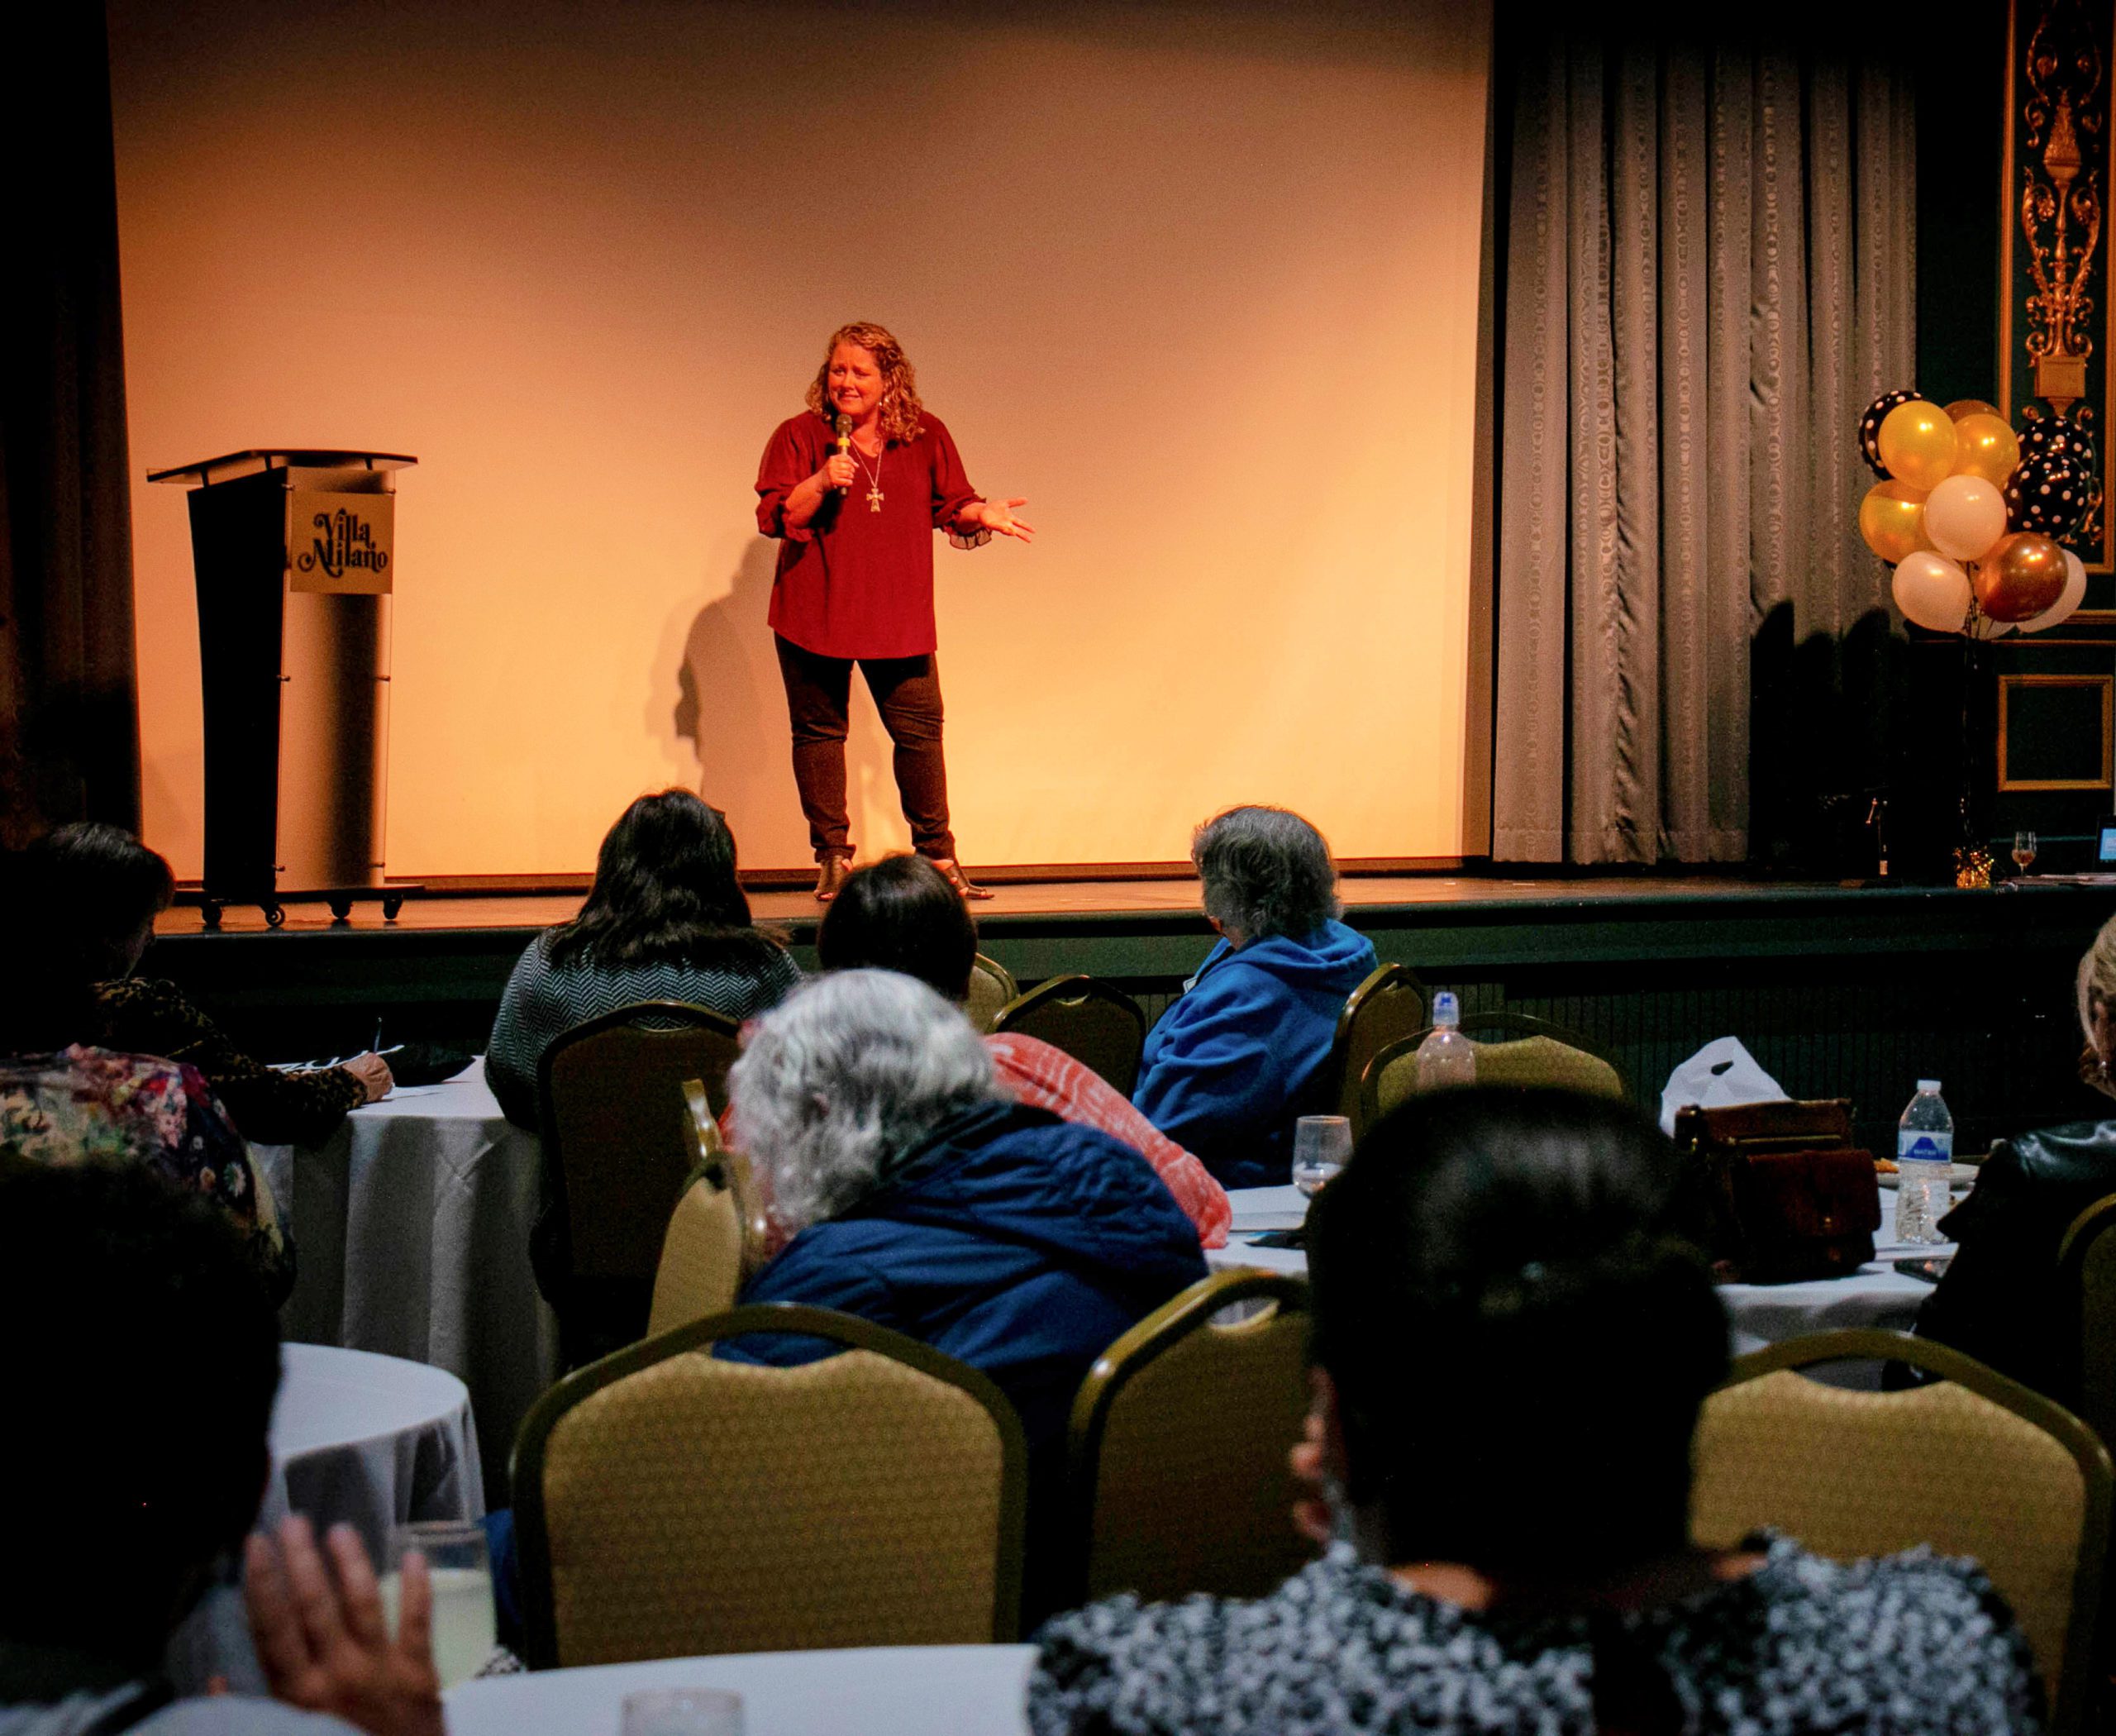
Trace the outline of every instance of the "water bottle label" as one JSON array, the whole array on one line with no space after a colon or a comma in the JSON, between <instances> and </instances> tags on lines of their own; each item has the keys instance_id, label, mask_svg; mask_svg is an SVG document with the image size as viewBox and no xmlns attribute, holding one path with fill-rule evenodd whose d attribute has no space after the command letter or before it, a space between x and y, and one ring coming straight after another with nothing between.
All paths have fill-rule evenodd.
<instances>
[{"instance_id":1,"label":"water bottle label","mask_svg":"<svg viewBox=\"0 0 2116 1736\"><path fill-rule=\"evenodd\" d=\"M1907 1130L1899 1130L1899 1161L1947 1162L1951 1161L1952 1138L1952 1133L1940 1134Z\"/></svg>"}]
</instances>

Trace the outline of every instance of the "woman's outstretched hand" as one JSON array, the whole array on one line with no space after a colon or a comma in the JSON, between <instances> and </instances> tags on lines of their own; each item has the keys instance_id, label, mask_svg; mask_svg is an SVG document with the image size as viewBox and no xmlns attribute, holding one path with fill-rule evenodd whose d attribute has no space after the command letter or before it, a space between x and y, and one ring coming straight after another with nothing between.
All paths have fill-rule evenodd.
<instances>
[{"instance_id":1,"label":"woman's outstretched hand","mask_svg":"<svg viewBox=\"0 0 2116 1736\"><path fill-rule=\"evenodd\" d=\"M1013 517L1012 509L1027 504L1025 497L1001 501L972 502L960 513L958 522L983 527L995 533L1012 537L1027 542L1032 541L1033 527Z\"/></svg>"},{"instance_id":2,"label":"woman's outstretched hand","mask_svg":"<svg viewBox=\"0 0 2116 1736\"><path fill-rule=\"evenodd\" d=\"M438 1677L431 1657L431 1587L427 1564L416 1552L404 1558L398 1635L388 1633L375 1576L359 1536L348 1524L334 1526L326 1538L328 1567L307 1520L297 1515L282 1520L275 1540L255 1533L245 1544L245 1600L253 1640L269 1688L275 1698L305 1710L334 1715L375 1736L445 1736Z\"/></svg>"}]
</instances>

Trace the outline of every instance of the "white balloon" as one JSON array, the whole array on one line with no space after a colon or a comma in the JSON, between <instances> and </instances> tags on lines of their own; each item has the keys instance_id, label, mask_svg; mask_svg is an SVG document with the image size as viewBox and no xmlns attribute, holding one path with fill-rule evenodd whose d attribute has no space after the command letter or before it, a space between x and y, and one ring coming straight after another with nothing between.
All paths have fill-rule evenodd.
<instances>
[{"instance_id":1,"label":"white balloon","mask_svg":"<svg viewBox=\"0 0 2116 1736\"><path fill-rule=\"evenodd\" d=\"M1907 619L1922 627L1946 633L1961 631L1972 599L1969 578L1959 565L1929 551L1918 550L1906 556L1895 568L1892 589L1897 607Z\"/></svg>"},{"instance_id":2,"label":"white balloon","mask_svg":"<svg viewBox=\"0 0 2116 1736\"><path fill-rule=\"evenodd\" d=\"M2018 631L2023 633L2037 632L2063 622L2077 610L2084 599L2086 582L2086 571L2080 558L2068 550L2063 553L2066 569L2066 582L2057 602L2042 613L2018 624Z\"/></svg>"},{"instance_id":3,"label":"white balloon","mask_svg":"<svg viewBox=\"0 0 2116 1736\"><path fill-rule=\"evenodd\" d=\"M1925 503L1925 530L1935 549L1956 560L1975 560L1981 558L2006 531L2006 508L2002 494L1992 484L1976 475L1963 475L1947 478L1932 490Z\"/></svg>"}]
</instances>

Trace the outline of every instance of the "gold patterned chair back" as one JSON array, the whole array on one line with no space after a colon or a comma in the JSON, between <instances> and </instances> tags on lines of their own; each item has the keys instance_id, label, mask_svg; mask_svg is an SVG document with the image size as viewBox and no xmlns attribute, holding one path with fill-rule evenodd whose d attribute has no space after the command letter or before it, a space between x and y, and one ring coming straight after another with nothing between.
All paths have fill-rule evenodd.
<instances>
[{"instance_id":1,"label":"gold patterned chair back","mask_svg":"<svg viewBox=\"0 0 2116 1736\"><path fill-rule=\"evenodd\" d=\"M1239 1597L1261 1595L1306 1562L1314 1552L1289 1519L1295 1497L1287 1454L1300 1438L1307 1405L1307 1285L1300 1278L1253 1271L1226 1271L1193 1285L1119 1338L1094 1364L1075 1400L1070 1429L1069 1500L1083 1552L1076 1586L1084 1600L1129 1591L1155 1601L1202 1591Z\"/></svg>"},{"instance_id":2,"label":"gold patterned chair back","mask_svg":"<svg viewBox=\"0 0 2116 1736\"><path fill-rule=\"evenodd\" d=\"M982 1034L989 1034L1000 1009L1016 999L1019 992L1016 980L1003 965L981 953L975 955L969 984L965 1012L974 1028Z\"/></svg>"},{"instance_id":3,"label":"gold patterned chair back","mask_svg":"<svg viewBox=\"0 0 2116 1736\"><path fill-rule=\"evenodd\" d=\"M1462 1019L1461 1028L1475 1045L1477 1085L1504 1087L1562 1089L1621 1101L1628 1094L1623 1077L1613 1063L1596 1052L1576 1033L1523 1014L1473 1014ZM1361 1085L1362 1114L1369 1124L1415 1093L1418 1088L1417 1050L1431 1032L1429 1026L1396 1041L1372 1057Z\"/></svg>"},{"instance_id":4,"label":"gold patterned chair back","mask_svg":"<svg viewBox=\"0 0 2116 1736\"><path fill-rule=\"evenodd\" d=\"M739 1052L738 1024L717 1011L680 1002L652 1001L626 1006L573 1028L552 1042L538 1065L544 1201L533 1252L538 1283L559 1317L563 1358L570 1366L640 1338L647 1326L656 1270L669 1220L698 1159L697 1135L684 1086L700 1081L714 1110L725 1107L727 1072Z\"/></svg>"},{"instance_id":5,"label":"gold patterned chair back","mask_svg":"<svg viewBox=\"0 0 2116 1736\"><path fill-rule=\"evenodd\" d=\"M780 1305L740 1308L646 1341L568 1376L544 1396L522 1427L514 1464L527 1661L536 1668L736 1652L1011 1641L1018 1622L1027 1448L1013 1407L984 1376L916 1342L846 1314ZM751 1333L828 1338L846 1349L795 1368L768 1367L714 1357L712 1345Z\"/></svg>"},{"instance_id":6,"label":"gold patterned chair back","mask_svg":"<svg viewBox=\"0 0 2116 1736\"><path fill-rule=\"evenodd\" d=\"M1137 1081L1146 1033L1145 1015L1137 1003L1120 990L1083 974L1049 979L1028 993L1017 996L999 1010L989 1028L995 1033L1017 1033L1049 1043L1091 1070L1128 1099Z\"/></svg>"},{"instance_id":7,"label":"gold patterned chair back","mask_svg":"<svg viewBox=\"0 0 2116 1736\"><path fill-rule=\"evenodd\" d=\"M1737 1361L1728 1381L1706 1402L1695 1439L1691 1529L1699 1544L1724 1548L1768 1525L1821 1555L1847 1562L1928 1543L1940 1554L1979 1560L2027 1635L2054 1707L2053 1731L2080 1729L2093 1676L2101 1579L2109 1539L2112 1472L2109 1455L2085 1424L2056 1405L1947 1347L1899 1333L1862 1330L1824 1333L1775 1345ZM1842 1359L1902 1360L1943 1378L1909 1392L1850 1391L1805 1378L1797 1369Z\"/></svg>"},{"instance_id":8,"label":"gold patterned chair back","mask_svg":"<svg viewBox=\"0 0 2116 1736\"><path fill-rule=\"evenodd\" d=\"M2075 1219L2061 1242L2058 1261L2058 1292L2066 1333L2060 1359L2066 1375L2059 1395L2116 1452L2116 1194L2094 1202Z\"/></svg>"},{"instance_id":9,"label":"gold patterned chair back","mask_svg":"<svg viewBox=\"0 0 2116 1736\"><path fill-rule=\"evenodd\" d=\"M1353 990L1339 1016L1325 1076L1331 1084L1326 1111L1350 1118L1356 1137L1364 1129L1361 1081L1375 1056L1425 1023L1427 997L1423 985L1409 966L1384 963Z\"/></svg>"},{"instance_id":10,"label":"gold patterned chair back","mask_svg":"<svg viewBox=\"0 0 2116 1736\"><path fill-rule=\"evenodd\" d=\"M698 1161L670 1220L655 1277L648 1332L651 1336L732 1308L746 1277L761 1263L765 1230L744 1157L724 1147L702 1081L692 1080L683 1085L699 1149Z\"/></svg>"}]
</instances>

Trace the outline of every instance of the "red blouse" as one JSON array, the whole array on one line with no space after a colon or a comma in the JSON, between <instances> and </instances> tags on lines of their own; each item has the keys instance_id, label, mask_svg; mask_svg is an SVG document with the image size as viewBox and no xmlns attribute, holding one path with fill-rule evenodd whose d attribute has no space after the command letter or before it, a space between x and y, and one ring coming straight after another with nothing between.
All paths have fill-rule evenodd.
<instances>
[{"instance_id":1,"label":"red blouse","mask_svg":"<svg viewBox=\"0 0 2116 1736\"><path fill-rule=\"evenodd\" d=\"M942 423L927 412L919 435L908 443L889 442L878 461L853 451L860 475L848 493L831 493L808 525L796 527L784 522L785 499L798 484L820 469L836 448L833 425L810 411L788 420L774 431L764 452L756 486L760 529L780 542L768 620L777 634L813 653L839 658L915 656L933 651L937 641L933 601L933 532L953 530L962 508L982 498L972 489L955 445ZM869 496L877 485L881 497L878 508Z\"/></svg>"}]
</instances>

